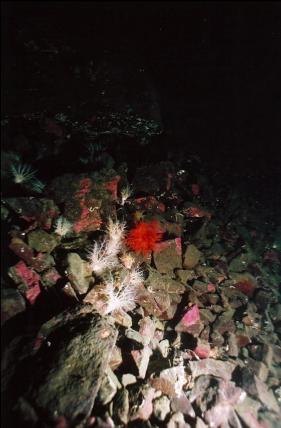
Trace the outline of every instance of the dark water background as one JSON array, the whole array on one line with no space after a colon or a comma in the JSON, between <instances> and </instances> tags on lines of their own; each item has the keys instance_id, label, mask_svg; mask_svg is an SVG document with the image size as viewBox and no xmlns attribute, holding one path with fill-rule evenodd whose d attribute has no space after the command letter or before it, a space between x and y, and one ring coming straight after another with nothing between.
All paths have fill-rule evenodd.
<instances>
[{"instance_id":1,"label":"dark water background","mask_svg":"<svg viewBox=\"0 0 281 428\"><path fill-rule=\"evenodd\" d=\"M31 94L27 92L28 70L22 66L27 59L18 48L16 38L18 31L36 42L36 38L57 39L77 48L80 65L84 64L91 58L98 61L105 53L110 56L125 57L124 61L135 61L149 73L158 92L161 112L166 132L169 136L166 146L180 149L184 147L204 157L213 166L224 171L227 175L241 177L254 176L260 186L268 193L280 177L280 45L281 11L280 2L78 2L39 2L3 2L2 18L3 46L3 111L12 112L44 108L55 99L57 107L66 100L72 102L83 96L83 85L71 89L67 84L67 78L62 82L63 71L69 64L61 64L62 70L51 70L55 77L59 71L57 81L50 88L47 83L39 88L39 93Z\"/></svg>"}]
</instances>

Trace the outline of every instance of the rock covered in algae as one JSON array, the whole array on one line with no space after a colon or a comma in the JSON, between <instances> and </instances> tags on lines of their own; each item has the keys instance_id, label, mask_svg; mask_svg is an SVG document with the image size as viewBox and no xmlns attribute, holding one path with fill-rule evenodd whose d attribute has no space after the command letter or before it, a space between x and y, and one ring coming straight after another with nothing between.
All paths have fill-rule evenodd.
<instances>
[{"instance_id":1,"label":"rock covered in algae","mask_svg":"<svg viewBox=\"0 0 281 428\"><path fill-rule=\"evenodd\" d=\"M39 409L39 418L43 417L48 426L53 427L62 417L71 426L82 426L90 415L110 359L112 350L115 345L117 337L116 329L104 318L92 311L92 306L85 305L74 309L69 313L60 314L44 324L40 331L40 335L47 338L34 357L34 364L32 364L33 375L29 377L31 384L24 398L31 404L34 409Z\"/></svg>"}]
</instances>

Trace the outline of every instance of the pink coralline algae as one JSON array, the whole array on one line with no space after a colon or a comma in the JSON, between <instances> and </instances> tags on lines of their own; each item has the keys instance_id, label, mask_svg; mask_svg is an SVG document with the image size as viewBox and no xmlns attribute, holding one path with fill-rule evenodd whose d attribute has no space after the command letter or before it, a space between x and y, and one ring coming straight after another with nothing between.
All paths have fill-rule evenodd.
<instances>
[{"instance_id":1,"label":"pink coralline algae","mask_svg":"<svg viewBox=\"0 0 281 428\"><path fill-rule=\"evenodd\" d=\"M182 251L181 238L176 238L174 239L168 240L157 243L155 245L154 251L156 252L160 252L166 249L171 246L174 247L177 254L177 255L182 256Z\"/></svg>"},{"instance_id":2,"label":"pink coralline algae","mask_svg":"<svg viewBox=\"0 0 281 428\"><path fill-rule=\"evenodd\" d=\"M153 211L161 213L165 212L166 208L164 204L156 199L154 196L149 196L145 197L140 197L135 199L135 205L137 209L142 209L150 211Z\"/></svg>"},{"instance_id":3,"label":"pink coralline algae","mask_svg":"<svg viewBox=\"0 0 281 428\"><path fill-rule=\"evenodd\" d=\"M79 190L75 193L75 197L79 200L81 210L81 214L79 219L73 226L73 230L77 233L84 231L90 232L98 229L102 223L99 214L98 210L90 210L90 207L87 205L94 205L95 201L89 202L91 201L86 201L85 196L91 191L92 183L91 179L87 178L80 180Z\"/></svg>"},{"instance_id":4,"label":"pink coralline algae","mask_svg":"<svg viewBox=\"0 0 281 428\"><path fill-rule=\"evenodd\" d=\"M75 197L79 197L78 198L82 197L86 194L90 192L92 184L92 182L90 178L87 178L80 180L80 184L79 189L75 194Z\"/></svg>"},{"instance_id":5,"label":"pink coralline algae","mask_svg":"<svg viewBox=\"0 0 281 428\"><path fill-rule=\"evenodd\" d=\"M181 321L182 324L186 327L188 327L200 321L200 315L199 310L197 305L193 305L190 309L189 308L183 317Z\"/></svg>"},{"instance_id":6,"label":"pink coralline algae","mask_svg":"<svg viewBox=\"0 0 281 428\"><path fill-rule=\"evenodd\" d=\"M177 254L181 256L182 254L182 242L180 237L176 238L175 237L176 248Z\"/></svg>"},{"instance_id":7,"label":"pink coralline algae","mask_svg":"<svg viewBox=\"0 0 281 428\"><path fill-rule=\"evenodd\" d=\"M82 200L80 205L82 210L80 217L80 219L74 224L73 229L76 233L79 233L83 231L88 231L86 232L94 231L99 229L101 224L102 224L102 221L99 216L98 212L91 212L89 208L88 207L83 204L85 204L85 200Z\"/></svg>"},{"instance_id":8,"label":"pink coralline algae","mask_svg":"<svg viewBox=\"0 0 281 428\"><path fill-rule=\"evenodd\" d=\"M118 197L117 194L118 188L118 184L121 178L120 176L116 176L115 178L110 181L106 182L104 185L105 189L109 191L111 195L113 200L116 201Z\"/></svg>"},{"instance_id":9,"label":"pink coralline algae","mask_svg":"<svg viewBox=\"0 0 281 428\"><path fill-rule=\"evenodd\" d=\"M199 358L204 359L209 357L210 353L210 346L208 342L203 341L199 339L198 338L196 349L195 347L194 352Z\"/></svg>"},{"instance_id":10,"label":"pink coralline algae","mask_svg":"<svg viewBox=\"0 0 281 428\"><path fill-rule=\"evenodd\" d=\"M212 283L208 283L207 286L207 291L210 292L215 292L216 290L216 286Z\"/></svg>"},{"instance_id":11,"label":"pink coralline algae","mask_svg":"<svg viewBox=\"0 0 281 428\"><path fill-rule=\"evenodd\" d=\"M39 281L40 283L40 276L35 272L31 269L27 267L25 263L22 260L15 265L15 271L17 275L21 281L27 288L27 289L24 293L24 294L26 298L30 303L30 304L34 304L38 296L41 292L40 286Z\"/></svg>"}]
</instances>

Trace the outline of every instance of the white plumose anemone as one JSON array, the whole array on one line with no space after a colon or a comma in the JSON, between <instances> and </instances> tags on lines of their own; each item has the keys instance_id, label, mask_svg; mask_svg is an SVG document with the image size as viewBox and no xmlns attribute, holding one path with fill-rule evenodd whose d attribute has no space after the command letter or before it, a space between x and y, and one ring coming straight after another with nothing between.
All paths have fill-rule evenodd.
<instances>
[{"instance_id":1,"label":"white plumose anemone","mask_svg":"<svg viewBox=\"0 0 281 428\"><path fill-rule=\"evenodd\" d=\"M122 247L122 243L124 236L125 224L118 221L114 222L110 218L107 228L107 237L100 243L95 242L89 254L89 262L90 260L92 271L99 275L102 274L105 270L114 268L118 263L117 255L120 251Z\"/></svg>"},{"instance_id":2,"label":"white plumose anemone","mask_svg":"<svg viewBox=\"0 0 281 428\"><path fill-rule=\"evenodd\" d=\"M143 273L139 268L135 268L131 271L127 272L123 279L119 283L114 281L112 274L109 278L105 283L105 293L107 297L107 301L106 306L104 313L106 315L116 310L122 310L127 311L132 310L135 306L135 302L137 294L138 286L142 283L143 279Z\"/></svg>"},{"instance_id":3,"label":"white plumose anemone","mask_svg":"<svg viewBox=\"0 0 281 428\"><path fill-rule=\"evenodd\" d=\"M17 164L11 164L10 169L10 171L13 177L13 181L17 184L28 182L33 179L36 173L36 170L33 170L31 166L27 164L19 163Z\"/></svg>"}]
</instances>

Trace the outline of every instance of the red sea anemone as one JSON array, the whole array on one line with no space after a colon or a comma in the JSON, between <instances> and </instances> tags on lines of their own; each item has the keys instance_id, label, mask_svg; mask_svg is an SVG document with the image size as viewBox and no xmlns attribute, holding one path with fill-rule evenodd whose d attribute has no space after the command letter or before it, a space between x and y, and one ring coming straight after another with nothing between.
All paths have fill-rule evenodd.
<instances>
[{"instance_id":1,"label":"red sea anemone","mask_svg":"<svg viewBox=\"0 0 281 428\"><path fill-rule=\"evenodd\" d=\"M163 231L158 221L154 220L149 222L142 221L137 224L133 229L131 229L127 236L126 241L127 244L133 251L141 253L144 255L146 255L155 250L158 242L160 241L163 235Z\"/></svg>"}]
</instances>

